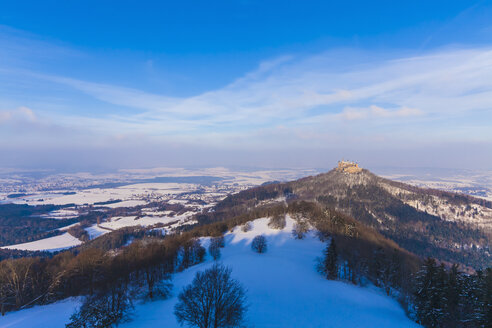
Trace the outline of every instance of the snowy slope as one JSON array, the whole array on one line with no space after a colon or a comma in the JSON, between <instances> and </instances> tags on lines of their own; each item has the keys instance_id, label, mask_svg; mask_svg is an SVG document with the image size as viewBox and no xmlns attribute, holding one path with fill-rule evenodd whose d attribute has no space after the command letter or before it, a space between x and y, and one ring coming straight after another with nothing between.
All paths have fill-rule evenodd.
<instances>
[{"instance_id":1,"label":"snowy slope","mask_svg":"<svg viewBox=\"0 0 492 328\"><path fill-rule=\"evenodd\" d=\"M33 251L48 251L53 252L69 248L83 244L78 238L74 237L67 232L60 235L26 243L7 246L1 247L7 249L15 249Z\"/></svg>"},{"instance_id":2,"label":"snowy slope","mask_svg":"<svg viewBox=\"0 0 492 328\"><path fill-rule=\"evenodd\" d=\"M80 302L77 298L70 298L59 302L42 306L37 306L23 310L6 314L5 317L0 318L0 328L39 328L43 327L58 328L64 328L66 323L73 312L79 306Z\"/></svg>"},{"instance_id":3,"label":"snowy slope","mask_svg":"<svg viewBox=\"0 0 492 328\"><path fill-rule=\"evenodd\" d=\"M324 245L312 235L303 240L294 240L291 235L293 221L289 219L286 228L281 231L269 229L267 225L267 219L259 219L253 222L253 230L245 233L238 228L226 235L226 246L222 251L221 262L232 268L232 276L246 286L249 305L247 316L247 327L341 327L345 328L356 327L419 327L406 317L403 310L396 301L384 295L381 291L371 288L363 288L340 282L326 280L315 271L315 258L321 255ZM172 299L136 304L133 321L119 326L124 328L143 327L179 327L173 314L173 309L176 302L176 296L183 287L191 282L196 272L206 269L214 262L209 257L205 262L174 275L173 280L174 286ZM45 327L43 320L59 307L63 310L67 306L63 303L46 306L46 311L39 312L21 327ZM250 248L251 238L261 233L267 237L268 247L267 254L255 254ZM25 316L35 309L41 309L45 307L36 308L8 314L5 318L0 319L0 327L15 327L8 325ZM71 311L60 311L56 321L50 327L62 327L69 317ZM208 239L204 238L203 245L207 246Z\"/></svg>"}]
</instances>

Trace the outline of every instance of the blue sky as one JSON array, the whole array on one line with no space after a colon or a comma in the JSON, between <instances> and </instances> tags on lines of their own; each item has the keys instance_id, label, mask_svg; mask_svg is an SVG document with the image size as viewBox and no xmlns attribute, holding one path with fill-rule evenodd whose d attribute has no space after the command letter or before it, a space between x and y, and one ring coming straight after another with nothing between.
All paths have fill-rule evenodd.
<instances>
[{"instance_id":1,"label":"blue sky","mask_svg":"<svg viewBox=\"0 0 492 328\"><path fill-rule=\"evenodd\" d=\"M199 165L288 167L330 167L341 157L357 160L366 166L423 166L469 168L492 168L492 1L371 1L105 1L8 1L0 3L0 153L0 166L72 169Z\"/></svg>"}]
</instances>

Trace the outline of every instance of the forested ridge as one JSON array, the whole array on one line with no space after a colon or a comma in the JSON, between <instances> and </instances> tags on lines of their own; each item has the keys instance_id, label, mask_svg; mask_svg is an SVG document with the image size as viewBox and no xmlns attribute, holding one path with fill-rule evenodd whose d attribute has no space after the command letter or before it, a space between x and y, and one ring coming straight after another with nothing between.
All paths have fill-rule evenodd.
<instances>
[{"instance_id":1,"label":"forested ridge","mask_svg":"<svg viewBox=\"0 0 492 328\"><path fill-rule=\"evenodd\" d=\"M272 201L280 197L290 200L305 200L318 203L325 207L336 209L377 230L382 234L406 249L424 258L429 257L475 269L482 269L492 266L491 245L491 231L485 231L459 221L446 221L436 216L408 205L405 201L409 199L426 199L433 196L440 197L451 206L475 204L490 207L490 202L470 196L429 189L424 189L381 178L365 170L358 174L345 174L332 170L330 172L285 183L274 183L250 189L228 197L217 206L215 217L221 218L221 208L238 214L262 202ZM403 191L411 191L411 194L389 193L388 188L398 186Z\"/></svg>"},{"instance_id":2,"label":"forested ridge","mask_svg":"<svg viewBox=\"0 0 492 328\"><path fill-rule=\"evenodd\" d=\"M56 229L69 225L78 221L77 219L72 219L62 220L42 218L38 216L63 208L67 206L49 205L30 206L26 204L0 204L0 246L9 245L28 242L57 235L61 233Z\"/></svg>"}]
</instances>

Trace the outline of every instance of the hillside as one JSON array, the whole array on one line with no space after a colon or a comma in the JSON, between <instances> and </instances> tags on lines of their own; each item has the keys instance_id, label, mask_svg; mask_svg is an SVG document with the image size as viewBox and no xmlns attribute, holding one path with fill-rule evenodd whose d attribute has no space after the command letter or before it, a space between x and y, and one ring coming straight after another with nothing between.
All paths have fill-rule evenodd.
<instances>
[{"instance_id":1,"label":"hillside","mask_svg":"<svg viewBox=\"0 0 492 328\"><path fill-rule=\"evenodd\" d=\"M228 197L216 207L218 212L210 216L216 219L230 212L237 214L245 212L256 206L295 200L304 200L317 203L324 207L338 210L373 228L402 247L422 257L433 257L443 261L458 263L477 269L484 268L492 265L490 250L492 219L492 204L488 201L464 195L429 189L423 189L379 177L366 170L356 173L346 173L333 170L326 173L286 183L277 183L251 189Z\"/></svg>"},{"instance_id":2,"label":"hillside","mask_svg":"<svg viewBox=\"0 0 492 328\"><path fill-rule=\"evenodd\" d=\"M295 222L288 217L285 228L281 230L272 229L267 226L268 219L259 219L252 222L250 231L244 232L238 227L225 235L225 243L220 260L224 264L232 268L232 276L246 286L249 306L246 319L246 327L407 327L415 327L419 326L405 316L404 311L395 300L385 295L383 291L369 285L365 288L337 281L328 281L315 271L316 258L321 256L325 245L311 232L302 240L294 239L291 232ZM171 299L149 302L137 303L132 321L121 325L121 327L179 327L173 314L173 310L179 291L192 280L195 273L211 266L213 261L208 255L204 262L173 275L173 289ZM3 327L21 326L28 328L42 327L47 321L51 327L64 327L71 313L70 307L75 308L79 303L75 300L9 313L2 321ZM259 254L252 251L250 245L252 238L260 234L266 236L268 248L266 254ZM207 246L210 238L201 238L202 245ZM52 320L54 311L58 313L56 320Z\"/></svg>"}]
</instances>

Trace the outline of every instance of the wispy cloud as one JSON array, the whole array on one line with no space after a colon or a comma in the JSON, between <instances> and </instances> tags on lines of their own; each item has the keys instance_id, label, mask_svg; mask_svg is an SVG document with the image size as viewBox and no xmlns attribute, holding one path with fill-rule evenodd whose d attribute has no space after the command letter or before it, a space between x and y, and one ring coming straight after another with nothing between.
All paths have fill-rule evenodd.
<instances>
[{"instance_id":1,"label":"wispy cloud","mask_svg":"<svg viewBox=\"0 0 492 328\"><path fill-rule=\"evenodd\" d=\"M84 132L90 142L117 141L136 140L158 144L178 142L196 146L205 144L220 147L266 147L277 148L323 146L372 144L376 140L404 144L417 137L446 142L458 137L465 141L487 142L492 140L492 49L485 47L473 48L445 48L414 55L402 53L382 54L355 52L348 50L330 51L309 56L292 54L259 63L257 69L244 74L223 87L187 97L160 94L142 89L100 82L60 75L48 70L37 70L25 65L0 67L0 74L10 74L6 84L18 78L19 84L28 81L31 88L41 85L46 94L46 102L42 109L34 107L17 95L12 97L6 92L0 95L0 103L19 104L11 109L0 111L0 124L14 120L34 121L42 119L62 128L78 130L77 139L82 141ZM82 98L92 101L90 112L81 104L74 110L51 110L49 104L63 108L57 101L68 89ZM34 108L36 114L25 105Z\"/></svg>"},{"instance_id":2,"label":"wispy cloud","mask_svg":"<svg viewBox=\"0 0 492 328\"><path fill-rule=\"evenodd\" d=\"M402 118L414 116L419 116L424 114L421 110L415 108L403 107L396 109L386 109L379 106L372 105L366 108L362 108L346 107L339 115L342 119L349 120L357 120L375 118L380 118L384 119L393 118Z\"/></svg>"},{"instance_id":3,"label":"wispy cloud","mask_svg":"<svg viewBox=\"0 0 492 328\"><path fill-rule=\"evenodd\" d=\"M0 124L5 123L9 123L13 121L20 123L25 122L27 122L32 123L37 121L37 118L33 111L29 108L23 106L13 110L0 110Z\"/></svg>"},{"instance_id":4,"label":"wispy cloud","mask_svg":"<svg viewBox=\"0 0 492 328\"><path fill-rule=\"evenodd\" d=\"M492 108L492 51L488 49L450 49L415 57L407 57L373 63L361 68L347 65L341 69L330 66L329 53L303 58L288 57L260 64L258 70L249 73L221 89L214 90L186 98L171 97L148 93L144 91L60 77L38 75L39 77L74 88L88 95L113 105L132 107L136 110L134 114L121 116L112 115L87 118L115 124L118 128L144 130L151 134L159 134L168 131L175 133L178 127L184 133L206 133L208 128L226 134L229 129L253 131L271 125L295 126L304 120L312 122L323 118L323 124L336 124L338 118L366 120L378 117L391 121L426 116L434 118L441 116L447 118Z\"/></svg>"}]
</instances>

